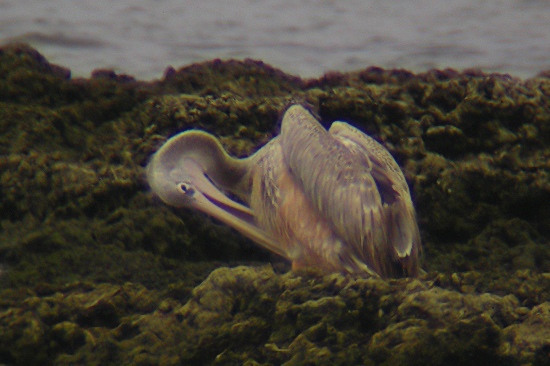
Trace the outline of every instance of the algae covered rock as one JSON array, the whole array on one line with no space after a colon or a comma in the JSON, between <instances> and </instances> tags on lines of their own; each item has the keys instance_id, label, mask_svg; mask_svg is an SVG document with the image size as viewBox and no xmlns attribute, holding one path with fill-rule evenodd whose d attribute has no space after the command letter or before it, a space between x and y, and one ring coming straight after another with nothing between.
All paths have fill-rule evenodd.
<instances>
[{"instance_id":1,"label":"algae covered rock","mask_svg":"<svg viewBox=\"0 0 550 366\"><path fill-rule=\"evenodd\" d=\"M548 308L550 296L550 85L548 74L527 80L472 71L434 70L421 74L372 67L352 74L330 73L316 80L302 80L257 61L214 61L168 70L161 81L143 82L106 70L98 70L88 79L71 79L69 70L53 65L28 45L11 45L0 48L0 363L9 364L346 364L456 365L461 364L549 364ZM359 127L385 145L403 169L415 203L424 246L422 278L386 281L306 271L291 273L286 265L230 229L199 214L164 206L150 195L142 171L148 159L171 134L197 127L219 135L223 145L234 155L247 156L277 134L281 110L294 101L309 105L326 126L338 118Z\"/></svg>"},{"instance_id":2,"label":"algae covered rock","mask_svg":"<svg viewBox=\"0 0 550 366\"><path fill-rule=\"evenodd\" d=\"M324 275L313 271L278 275L269 266L221 268L214 271L194 290L186 303L139 285L93 285L75 284L48 295L39 296L28 294L25 301L0 314L1 354L10 362L47 362L47 354L56 353L55 364L216 364L241 363L298 365L303 364L422 364L426 365L469 364L478 365L495 364L512 365L519 361L539 360L548 344L548 307L545 303L530 310L522 306L514 295L466 294L441 288L426 280L406 279L387 281L379 279L355 279L338 274ZM7 348L7 344L19 344L15 350ZM30 348L40 351L29 356Z\"/></svg>"}]
</instances>

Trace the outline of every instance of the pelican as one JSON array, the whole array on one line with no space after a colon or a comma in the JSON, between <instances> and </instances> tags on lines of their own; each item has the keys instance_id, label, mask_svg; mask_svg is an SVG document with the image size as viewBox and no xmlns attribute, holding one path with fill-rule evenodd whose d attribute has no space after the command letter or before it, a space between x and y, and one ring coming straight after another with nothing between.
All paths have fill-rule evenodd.
<instances>
[{"instance_id":1,"label":"pelican","mask_svg":"<svg viewBox=\"0 0 550 366\"><path fill-rule=\"evenodd\" d=\"M421 246L419 231L408 186L400 168L388 151L375 140L345 122L334 122L328 131L301 105L292 105L284 113L280 134L251 156L241 159L230 157L215 137L203 131L191 130L174 135L154 154L146 168L147 180L153 192L165 203L177 207L188 207L205 213L232 227L264 248L289 260L293 269L313 266L328 272L347 272L386 277L417 276L419 271L418 259Z\"/></svg>"}]
</instances>

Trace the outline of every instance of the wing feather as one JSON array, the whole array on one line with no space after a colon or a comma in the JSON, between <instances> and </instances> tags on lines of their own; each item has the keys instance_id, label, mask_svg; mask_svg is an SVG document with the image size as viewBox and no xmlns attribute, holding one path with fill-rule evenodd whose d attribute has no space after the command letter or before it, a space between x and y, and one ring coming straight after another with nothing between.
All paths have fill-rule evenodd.
<instances>
[{"instance_id":1,"label":"wing feather","mask_svg":"<svg viewBox=\"0 0 550 366\"><path fill-rule=\"evenodd\" d=\"M401 269L395 269L395 260L402 264L408 275L417 274L417 257L420 244L418 229L407 184L399 167L387 150L374 140L346 123L336 121L328 132L310 113L300 106L291 106L284 115L280 138L285 161L291 173L303 188L304 192L318 212L330 222L334 231L347 245L348 255L352 258L348 262L362 262L383 276L392 275Z\"/></svg>"},{"instance_id":2,"label":"wing feather","mask_svg":"<svg viewBox=\"0 0 550 366\"><path fill-rule=\"evenodd\" d=\"M386 242L386 234L383 227L382 200L374 179L371 174L372 164L366 155L354 154L342 143L332 136L302 106L293 106L285 113L280 136L284 158L291 172L303 188L304 192L316 208L331 224L334 231L347 245L346 249L355 257L379 273L385 272L377 258L384 258L384 248L379 245Z\"/></svg>"},{"instance_id":3,"label":"wing feather","mask_svg":"<svg viewBox=\"0 0 550 366\"><path fill-rule=\"evenodd\" d=\"M418 256L421 247L420 236L413 204L411 198L409 188L401 170L389 152L375 140L347 123L341 122L334 122L328 132L348 147L355 154L366 154L372 163L371 173L376 183L382 199L382 214L386 217L383 221L387 235L388 247L394 249L389 253L396 259L401 261L408 273L413 275L417 273Z\"/></svg>"}]
</instances>

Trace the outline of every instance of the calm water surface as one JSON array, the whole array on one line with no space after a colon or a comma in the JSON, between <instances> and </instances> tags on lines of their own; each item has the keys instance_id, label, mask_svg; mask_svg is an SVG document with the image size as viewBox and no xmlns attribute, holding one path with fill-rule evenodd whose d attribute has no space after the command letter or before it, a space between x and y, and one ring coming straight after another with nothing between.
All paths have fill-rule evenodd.
<instances>
[{"instance_id":1,"label":"calm water surface","mask_svg":"<svg viewBox=\"0 0 550 366\"><path fill-rule=\"evenodd\" d=\"M75 76L87 76L94 68L113 68L117 71L134 75L141 79L159 78L168 64L176 67L214 58L250 58L260 59L287 72L307 77L317 76L329 70L349 71L375 65L387 68L399 67L422 71L435 67L469 68L474 67L528 77L550 68L550 0L429 0L407 1L352 0L340 1L318 0L293 1L285 0L238 0L226 1L146 0L94 1L54 0L0 0L0 45L12 41L25 41L34 46L51 61L69 67Z\"/></svg>"}]
</instances>

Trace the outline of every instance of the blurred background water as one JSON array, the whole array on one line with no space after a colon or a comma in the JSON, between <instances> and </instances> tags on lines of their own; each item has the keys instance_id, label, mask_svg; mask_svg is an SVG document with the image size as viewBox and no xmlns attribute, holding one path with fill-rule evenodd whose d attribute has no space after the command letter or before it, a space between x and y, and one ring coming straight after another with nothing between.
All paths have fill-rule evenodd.
<instances>
[{"instance_id":1,"label":"blurred background water","mask_svg":"<svg viewBox=\"0 0 550 366\"><path fill-rule=\"evenodd\" d=\"M279 0L235 0L227 1L205 0L107 0L87 1L65 0L0 0L0 44L16 41L31 43L52 62L71 68L74 76L87 76L95 68L112 68L118 72L130 74L144 80L160 78L168 64L177 67L214 58L248 58L260 59L289 73L313 78L329 70L348 71L375 65L387 68L405 68L418 72L433 68L480 68L485 71L509 73L521 77L529 77L550 68L550 0L391 0L305 0L301 1Z\"/></svg>"}]
</instances>

